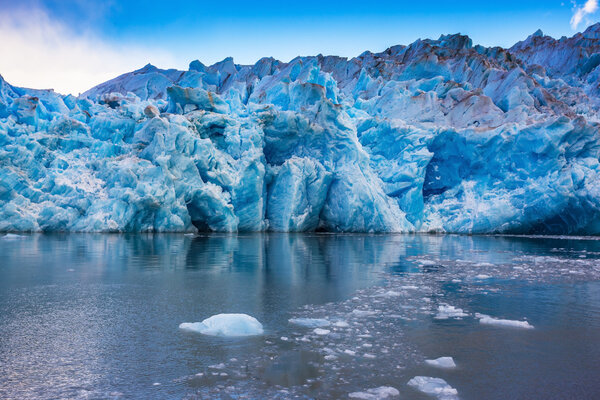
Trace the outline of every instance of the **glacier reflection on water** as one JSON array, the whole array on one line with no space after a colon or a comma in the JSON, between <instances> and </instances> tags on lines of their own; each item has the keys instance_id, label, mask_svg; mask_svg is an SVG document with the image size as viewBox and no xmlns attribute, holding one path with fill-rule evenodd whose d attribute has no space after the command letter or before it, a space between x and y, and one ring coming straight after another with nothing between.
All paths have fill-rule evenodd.
<instances>
[{"instance_id":1,"label":"glacier reflection on water","mask_svg":"<svg viewBox=\"0 0 600 400\"><path fill-rule=\"evenodd\" d=\"M553 398L558 392L562 397L593 398L600 393L597 362L600 357L600 241L589 238L549 238L407 235L250 234L244 235L35 235L0 239L0 398L346 398L348 394L381 386L395 386L403 398L419 398L420 394L406 383L414 376L441 377L458 390L459 398ZM214 338L177 330L180 322L197 321L221 312L244 312L264 323L265 336L240 339ZM480 314L512 321L528 321L535 329L522 329L482 324ZM289 318L320 318L331 322L320 331L288 323ZM433 368L423 361L452 355L458 368L447 370Z\"/></svg>"}]
</instances>

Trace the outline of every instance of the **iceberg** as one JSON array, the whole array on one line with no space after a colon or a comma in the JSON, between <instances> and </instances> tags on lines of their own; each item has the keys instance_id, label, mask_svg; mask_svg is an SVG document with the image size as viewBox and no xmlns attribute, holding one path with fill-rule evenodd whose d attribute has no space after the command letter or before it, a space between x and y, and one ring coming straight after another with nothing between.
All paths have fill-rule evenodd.
<instances>
[{"instance_id":1,"label":"iceberg","mask_svg":"<svg viewBox=\"0 0 600 400\"><path fill-rule=\"evenodd\" d=\"M0 77L0 232L110 232L285 231L511 233L600 235L600 89L600 23L570 37L557 40L538 32L508 49L474 45L469 37L457 34L392 47L380 53L365 52L353 58L320 55L295 58L287 63L265 57L253 65L236 65L231 57L208 67L198 61L191 62L187 71L165 70L149 65L99 85L78 96L13 86Z\"/></svg>"},{"instance_id":2,"label":"iceberg","mask_svg":"<svg viewBox=\"0 0 600 400\"><path fill-rule=\"evenodd\" d=\"M479 318L480 323L486 325L491 325L503 327L509 327L527 329L534 329L534 326L527 321L512 320L504 319L499 319L491 317L487 315L477 313L475 318Z\"/></svg>"},{"instance_id":3,"label":"iceberg","mask_svg":"<svg viewBox=\"0 0 600 400\"><path fill-rule=\"evenodd\" d=\"M442 304L438 306L438 311L434 318L438 320L455 319L462 319L470 314L465 313L463 309L459 308L446 304Z\"/></svg>"},{"instance_id":4,"label":"iceberg","mask_svg":"<svg viewBox=\"0 0 600 400\"><path fill-rule=\"evenodd\" d=\"M408 381L408 385L426 394L431 395L440 400L454 400L458 399L458 391L447 383L444 379L432 377L417 376Z\"/></svg>"},{"instance_id":5,"label":"iceberg","mask_svg":"<svg viewBox=\"0 0 600 400\"><path fill-rule=\"evenodd\" d=\"M372 400L378 400L392 398L400 395L399 391L396 388L388 386L381 386L381 387L369 389L365 391L359 392L353 392L349 394L349 398L353 399Z\"/></svg>"},{"instance_id":6,"label":"iceberg","mask_svg":"<svg viewBox=\"0 0 600 400\"><path fill-rule=\"evenodd\" d=\"M426 364L427 364L434 367L443 368L453 368L457 367L452 357L440 357L436 359L426 360L425 359Z\"/></svg>"},{"instance_id":7,"label":"iceberg","mask_svg":"<svg viewBox=\"0 0 600 400\"><path fill-rule=\"evenodd\" d=\"M187 323L180 323L179 329L187 331L195 332L211 336L234 337L262 335L264 332L262 324L253 317L245 314L220 314L209 317L201 322Z\"/></svg>"},{"instance_id":8,"label":"iceberg","mask_svg":"<svg viewBox=\"0 0 600 400\"><path fill-rule=\"evenodd\" d=\"M308 328L323 328L328 326L331 324L329 320L321 318L292 318L287 321L291 324L300 326Z\"/></svg>"}]
</instances>

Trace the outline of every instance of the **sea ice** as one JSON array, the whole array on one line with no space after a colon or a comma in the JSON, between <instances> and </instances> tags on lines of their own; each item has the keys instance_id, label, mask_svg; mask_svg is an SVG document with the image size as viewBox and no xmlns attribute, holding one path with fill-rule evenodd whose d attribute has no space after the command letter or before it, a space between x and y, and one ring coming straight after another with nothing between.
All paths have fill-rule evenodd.
<instances>
[{"instance_id":1,"label":"sea ice","mask_svg":"<svg viewBox=\"0 0 600 400\"><path fill-rule=\"evenodd\" d=\"M265 332L261 323L253 317L245 314L219 314L209 317L201 322L189 323L183 323L179 325L179 329L190 331L197 332L205 335L231 337L261 335Z\"/></svg>"}]
</instances>

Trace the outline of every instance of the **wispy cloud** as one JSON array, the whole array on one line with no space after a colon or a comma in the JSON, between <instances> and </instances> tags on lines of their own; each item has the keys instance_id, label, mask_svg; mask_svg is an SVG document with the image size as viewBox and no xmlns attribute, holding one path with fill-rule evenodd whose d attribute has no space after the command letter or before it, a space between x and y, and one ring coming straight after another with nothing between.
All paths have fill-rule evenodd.
<instances>
[{"instance_id":1,"label":"wispy cloud","mask_svg":"<svg viewBox=\"0 0 600 400\"><path fill-rule=\"evenodd\" d=\"M573 30L577 29L578 26L587 15L592 14L598 10L598 0L587 0L583 6L575 7L574 9L574 13L571 19L570 23Z\"/></svg>"},{"instance_id":2,"label":"wispy cloud","mask_svg":"<svg viewBox=\"0 0 600 400\"><path fill-rule=\"evenodd\" d=\"M118 44L106 41L90 32L78 31L50 18L43 9L31 9L27 11L21 10L0 14L0 69L0 73L9 83L19 86L38 88L52 88L59 92L77 94L86 90L93 86L120 74L142 66L149 62L161 66L169 66L174 64L174 59L169 53L137 45Z\"/></svg>"}]
</instances>

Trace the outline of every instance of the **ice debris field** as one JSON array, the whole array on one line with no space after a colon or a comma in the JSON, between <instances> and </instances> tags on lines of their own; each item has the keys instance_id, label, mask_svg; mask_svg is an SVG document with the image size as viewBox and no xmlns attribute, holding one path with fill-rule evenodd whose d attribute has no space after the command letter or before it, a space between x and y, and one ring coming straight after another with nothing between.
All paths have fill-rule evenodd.
<instances>
[{"instance_id":1,"label":"ice debris field","mask_svg":"<svg viewBox=\"0 0 600 400\"><path fill-rule=\"evenodd\" d=\"M431 325L443 330L461 328L460 334L472 337L475 331L496 331L500 337L520 338L538 329L548 329L546 318L553 317L537 315L534 323L516 307L510 315L489 315L478 312L485 302L473 300L479 296L487 298L509 296L523 284L540 285L579 284L600 278L599 253L580 253L564 248L554 248L550 255L538 256L518 252L491 253L472 249L462 254L467 260L445 255L431 256L409 256L405 260L412 265L409 273L392 274L381 272L383 284L359 290L346 300L321 304L307 304L291 312L285 328L274 326L258 338L265 345L260 355L247 358L239 355L180 379L193 387L200 398L240 399L244 398L295 399L319 398L344 399L390 399L413 398L420 392L424 399L452 400L459 399L466 383L460 386L460 370L472 362L468 357L456 358L447 350L436 354L424 353L422 344L409 334L409 327ZM470 351L487 351L491 344L483 339L481 348L476 345ZM380 262L391 260L396 249L390 249ZM489 278L483 280L477 277L483 273Z\"/></svg>"},{"instance_id":2,"label":"ice debris field","mask_svg":"<svg viewBox=\"0 0 600 400\"><path fill-rule=\"evenodd\" d=\"M108 81L76 97L43 90L16 88L0 78L0 231L168 232L221 231L290 231L511 233L600 234L600 139L599 128L600 23L570 38L555 39L539 31L508 49L474 45L469 37L456 34L391 47L381 53L366 52L352 59L333 56L298 57L287 63L265 57L253 65L236 65L231 57L208 67L194 60L187 71L165 70L150 65Z\"/></svg>"}]
</instances>

